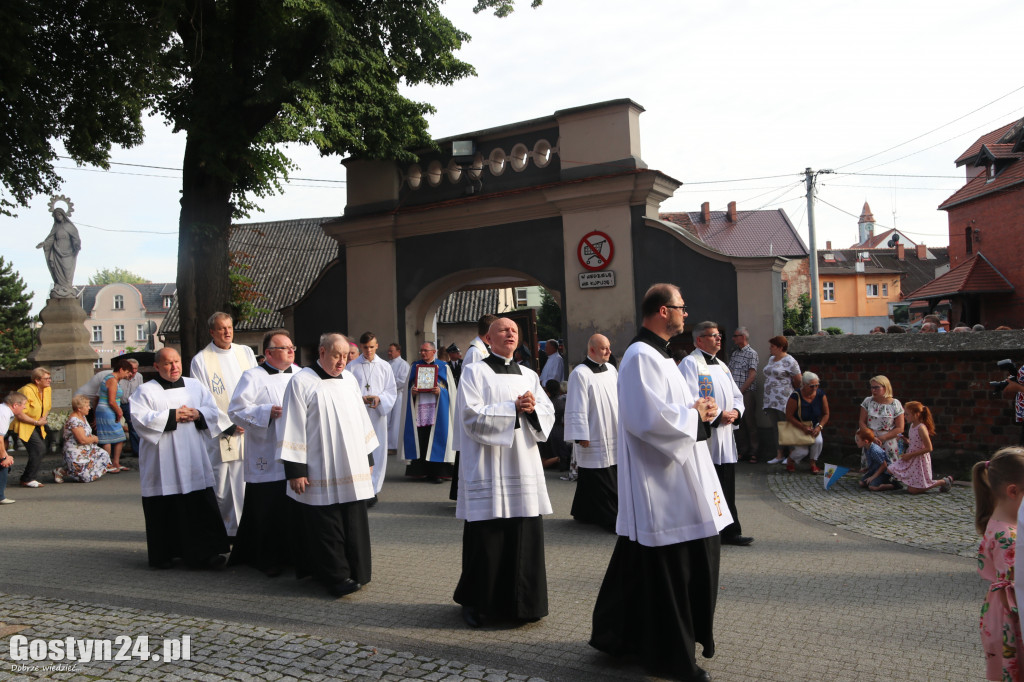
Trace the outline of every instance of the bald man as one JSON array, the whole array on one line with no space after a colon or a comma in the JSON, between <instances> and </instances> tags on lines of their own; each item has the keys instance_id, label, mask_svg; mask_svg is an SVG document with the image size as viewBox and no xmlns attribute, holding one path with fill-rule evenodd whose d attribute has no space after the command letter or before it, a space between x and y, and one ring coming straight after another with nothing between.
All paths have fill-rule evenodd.
<instances>
[{"instance_id":1,"label":"bald man","mask_svg":"<svg viewBox=\"0 0 1024 682\"><path fill-rule=\"evenodd\" d=\"M615 530L618 502L616 455L618 421L617 370L608 362L611 352L609 339L601 334L595 334L588 340L588 357L573 370L569 377L565 413L565 441L573 443L573 455L578 469L578 481L571 514L579 522L596 524L611 532Z\"/></svg>"}]
</instances>

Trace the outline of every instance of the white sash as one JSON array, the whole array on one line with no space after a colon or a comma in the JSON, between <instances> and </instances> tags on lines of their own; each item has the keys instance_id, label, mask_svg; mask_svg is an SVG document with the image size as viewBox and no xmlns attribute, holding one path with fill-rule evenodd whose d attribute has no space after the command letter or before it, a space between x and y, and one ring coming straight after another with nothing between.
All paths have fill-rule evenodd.
<instances>
[{"instance_id":1,"label":"white sash","mask_svg":"<svg viewBox=\"0 0 1024 682\"><path fill-rule=\"evenodd\" d=\"M232 395L227 389L223 376L218 353L207 348L202 351L210 383L210 390L221 414L227 414ZM219 444L221 461L228 462L237 460L242 457L242 439L239 435L222 436L218 440ZM239 367L243 372L246 368L247 356L240 345L232 344L232 349Z\"/></svg>"}]
</instances>

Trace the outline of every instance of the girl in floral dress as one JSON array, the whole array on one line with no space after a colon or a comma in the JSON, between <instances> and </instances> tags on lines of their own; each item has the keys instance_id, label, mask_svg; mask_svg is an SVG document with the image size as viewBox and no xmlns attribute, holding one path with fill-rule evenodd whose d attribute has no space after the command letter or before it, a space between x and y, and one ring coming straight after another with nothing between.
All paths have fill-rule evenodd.
<instances>
[{"instance_id":1,"label":"girl in floral dress","mask_svg":"<svg viewBox=\"0 0 1024 682\"><path fill-rule=\"evenodd\" d=\"M62 483L66 481L89 482L96 480L106 473L111 463L108 453L96 444L98 440L97 436L93 435L86 418L91 406L89 397L83 395L77 395L72 398L72 412L65 423L63 431L64 443L63 448L64 466L53 471L55 483Z\"/></svg>"},{"instance_id":2,"label":"girl in floral dress","mask_svg":"<svg viewBox=\"0 0 1024 682\"><path fill-rule=\"evenodd\" d=\"M980 624L981 637L986 659L986 680L1016 681L1020 679L1017 652L1022 637L1014 586L1015 543L1018 514L1024 492L1024 447L1009 447L999 450L990 461L978 462L973 468L973 484L976 500L976 528L983 538L978 551L978 573L982 578L991 582L981 609Z\"/></svg>"},{"instance_id":3,"label":"girl in floral dress","mask_svg":"<svg viewBox=\"0 0 1024 682\"><path fill-rule=\"evenodd\" d=\"M929 409L920 402L910 401L904 407L905 414L910 423L909 437L906 452L899 455L897 459L888 465L888 473L894 477L907 487L907 492L911 494L921 494L932 488L938 487L943 492L949 492L953 479L951 475L939 480L933 480L930 453L933 447L929 436L934 435L934 422Z\"/></svg>"}]
</instances>

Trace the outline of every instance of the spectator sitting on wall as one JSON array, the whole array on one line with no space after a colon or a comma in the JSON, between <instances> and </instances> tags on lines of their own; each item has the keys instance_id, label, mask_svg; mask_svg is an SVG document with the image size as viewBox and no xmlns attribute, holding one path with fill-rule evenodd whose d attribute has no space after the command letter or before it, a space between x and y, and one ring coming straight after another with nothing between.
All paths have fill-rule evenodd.
<instances>
[{"instance_id":1,"label":"spectator sitting on wall","mask_svg":"<svg viewBox=\"0 0 1024 682\"><path fill-rule=\"evenodd\" d=\"M901 333L906 333L906 329L899 325L894 324L889 326L886 330L886 334Z\"/></svg>"},{"instance_id":2,"label":"spectator sitting on wall","mask_svg":"<svg viewBox=\"0 0 1024 682\"><path fill-rule=\"evenodd\" d=\"M1007 331L1014 330L1010 327L1005 325L1001 325L995 328L996 331Z\"/></svg>"},{"instance_id":3,"label":"spectator sitting on wall","mask_svg":"<svg viewBox=\"0 0 1024 682\"><path fill-rule=\"evenodd\" d=\"M938 333L946 333L947 329L943 324L941 318L936 314L929 314L924 317L923 320L926 323L931 323L935 325Z\"/></svg>"},{"instance_id":4,"label":"spectator sitting on wall","mask_svg":"<svg viewBox=\"0 0 1024 682\"><path fill-rule=\"evenodd\" d=\"M978 324L973 325L972 330L976 332L981 331L985 331L986 329L983 324L978 323Z\"/></svg>"},{"instance_id":5,"label":"spectator sitting on wall","mask_svg":"<svg viewBox=\"0 0 1024 682\"><path fill-rule=\"evenodd\" d=\"M951 332L958 333L969 333L972 331L970 327L964 326L956 326Z\"/></svg>"},{"instance_id":6,"label":"spectator sitting on wall","mask_svg":"<svg viewBox=\"0 0 1024 682\"><path fill-rule=\"evenodd\" d=\"M920 333L937 333L938 331L937 326L933 323L927 322L922 324L921 328Z\"/></svg>"},{"instance_id":7,"label":"spectator sitting on wall","mask_svg":"<svg viewBox=\"0 0 1024 682\"><path fill-rule=\"evenodd\" d=\"M884 327L880 326L876 326L868 333L871 334L885 334L886 332Z\"/></svg>"}]
</instances>

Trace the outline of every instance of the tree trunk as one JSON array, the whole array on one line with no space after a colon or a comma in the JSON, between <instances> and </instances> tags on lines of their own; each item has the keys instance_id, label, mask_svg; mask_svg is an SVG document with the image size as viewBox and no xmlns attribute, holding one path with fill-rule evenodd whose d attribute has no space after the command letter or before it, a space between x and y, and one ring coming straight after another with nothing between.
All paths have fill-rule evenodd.
<instances>
[{"instance_id":1,"label":"tree trunk","mask_svg":"<svg viewBox=\"0 0 1024 682\"><path fill-rule=\"evenodd\" d=\"M177 295L179 308L181 351L184 373L188 374L190 359L210 341L206 320L216 311L230 312L229 250L228 241L232 212L230 183L207 172L199 160L198 144L190 134L186 143L183 167L183 184L180 213L177 282Z\"/></svg>"}]
</instances>

